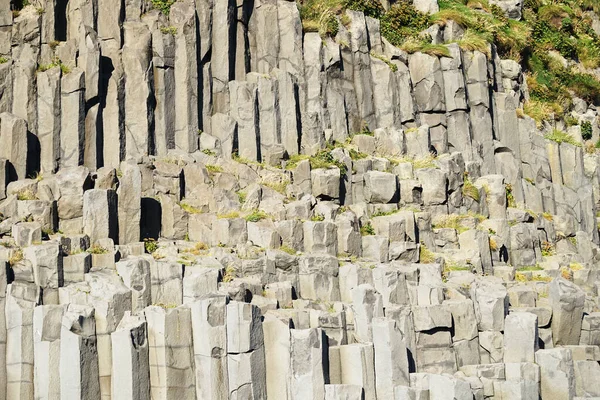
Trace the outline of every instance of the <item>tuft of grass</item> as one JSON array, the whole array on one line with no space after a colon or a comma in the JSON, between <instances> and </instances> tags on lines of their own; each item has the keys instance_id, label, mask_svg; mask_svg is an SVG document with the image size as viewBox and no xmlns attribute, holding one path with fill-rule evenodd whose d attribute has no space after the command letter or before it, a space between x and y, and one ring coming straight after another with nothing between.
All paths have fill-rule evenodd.
<instances>
[{"instance_id":1,"label":"tuft of grass","mask_svg":"<svg viewBox=\"0 0 600 400\"><path fill-rule=\"evenodd\" d=\"M519 282L523 283L528 281L527 276L521 272L516 272L515 275L515 279L518 283Z\"/></svg>"},{"instance_id":2,"label":"tuft of grass","mask_svg":"<svg viewBox=\"0 0 600 400\"><path fill-rule=\"evenodd\" d=\"M553 221L553 216L552 214L547 212L544 212L541 214L543 218L551 222Z\"/></svg>"},{"instance_id":3,"label":"tuft of grass","mask_svg":"<svg viewBox=\"0 0 600 400\"><path fill-rule=\"evenodd\" d=\"M336 167L340 169L340 174L345 175L347 171L347 168L345 164L335 159L332 155L329 149L325 149L320 151L309 159L311 165L311 169L327 169Z\"/></svg>"},{"instance_id":4,"label":"tuft of grass","mask_svg":"<svg viewBox=\"0 0 600 400\"><path fill-rule=\"evenodd\" d=\"M550 133L546 134L544 137L549 140L553 141L560 144L563 143L568 143L575 146L580 147L582 146L581 143L577 142L573 137L565 132L561 131L557 129L555 129Z\"/></svg>"},{"instance_id":5,"label":"tuft of grass","mask_svg":"<svg viewBox=\"0 0 600 400\"><path fill-rule=\"evenodd\" d=\"M303 160L308 160L310 157L306 155L301 154L297 154L290 157L288 161L286 162L285 169L287 170L291 170L297 167L298 163Z\"/></svg>"},{"instance_id":6,"label":"tuft of grass","mask_svg":"<svg viewBox=\"0 0 600 400\"><path fill-rule=\"evenodd\" d=\"M583 121L581 124L581 130L582 138L585 140L589 140L592 138L593 130L591 122L587 121Z\"/></svg>"},{"instance_id":7,"label":"tuft of grass","mask_svg":"<svg viewBox=\"0 0 600 400\"><path fill-rule=\"evenodd\" d=\"M468 197L472 199L477 202L481 201L480 200L480 193L478 188L467 178L465 178L462 190L462 193L464 197Z\"/></svg>"},{"instance_id":8,"label":"tuft of grass","mask_svg":"<svg viewBox=\"0 0 600 400\"><path fill-rule=\"evenodd\" d=\"M286 194L287 187L288 187L291 182L287 179L283 179L278 182L266 181L261 182L262 185L270 188L284 195Z\"/></svg>"},{"instance_id":9,"label":"tuft of grass","mask_svg":"<svg viewBox=\"0 0 600 400\"><path fill-rule=\"evenodd\" d=\"M506 184L505 186L507 205L507 207L514 208L518 207L517 206L516 201L514 197L512 185L510 184Z\"/></svg>"},{"instance_id":10,"label":"tuft of grass","mask_svg":"<svg viewBox=\"0 0 600 400\"><path fill-rule=\"evenodd\" d=\"M555 245L547 241L542 241L541 244L541 254L546 257L549 256L553 256L555 253Z\"/></svg>"},{"instance_id":11,"label":"tuft of grass","mask_svg":"<svg viewBox=\"0 0 600 400\"><path fill-rule=\"evenodd\" d=\"M171 6L177 1L175 0L151 0L152 5L154 9L157 9L167 16L169 15Z\"/></svg>"},{"instance_id":12,"label":"tuft of grass","mask_svg":"<svg viewBox=\"0 0 600 400\"><path fill-rule=\"evenodd\" d=\"M286 252L288 254L292 255L296 255L297 251L292 248L288 246L284 245L283 245L278 248L282 251Z\"/></svg>"},{"instance_id":13,"label":"tuft of grass","mask_svg":"<svg viewBox=\"0 0 600 400\"><path fill-rule=\"evenodd\" d=\"M435 255L426 247L424 243L421 242L419 250L419 257L420 263L427 264L434 263L435 261Z\"/></svg>"},{"instance_id":14,"label":"tuft of grass","mask_svg":"<svg viewBox=\"0 0 600 400\"><path fill-rule=\"evenodd\" d=\"M202 210L189 204L182 201L180 204L180 206L183 210L189 214L198 214L202 213Z\"/></svg>"},{"instance_id":15,"label":"tuft of grass","mask_svg":"<svg viewBox=\"0 0 600 400\"><path fill-rule=\"evenodd\" d=\"M245 217L246 221L251 222L259 222L260 220L268 218L268 215L262 211L258 210L255 210L250 214Z\"/></svg>"},{"instance_id":16,"label":"tuft of grass","mask_svg":"<svg viewBox=\"0 0 600 400\"><path fill-rule=\"evenodd\" d=\"M220 219L228 219L239 218L240 216L239 212L237 211L233 211L226 213L217 215L217 218Z\"/></svg>"},{"instance_id":17,"label":"tuft of grass","mask_svg":"<svg viewBox=\"0 0 600 400\"><path fill-rule=\"evenodd\" d=\"M310 220L316 222L320 222L325 220L325 217L321 214L314 213Z\"/></svg>"},{"instance_id":18,"label":"tuft of grass","mask_svg":"<svg viewBox=\"0 0 600 400\"><path fill-rule=\"evenodd\" d=\"M17 194L17 199L22 201L29 200L37 200L37 196L34 194L32 190L28 189L22 189L24 190L20 190Z\"/></svg>"},{"instance_id":19,"label":"tuft of grass","mask_svg":"<svg viewBox=\"0 0 600 400\"><path fill-rule=\"evenodd\" d=\"M146 252L150 254L154 253L158 248L158 244L154 239L150 238L146 238L142 241L144 241L144 247Z\"/></svg>"},{"instance_id":20,"label":"tuft of grass","mask_svg":"<svg viewBox=\"0 0 600 400\"><path fill-rule=\"evenodd\" d=\"M451 214L449 215L441 215L435 219L435 220L432 224L432 228L437 229L446 228L455 229L459 234L464 232L470 229L462 225L462 222L464 219L469 217L469 215L463 215Z\"/></svg>"},{"instance_id":21,"label":"tuft of grass","mask_svg":"<svg viewBox=\"0 0 600 400\"><path fill-rule=\"evenodd\" d=\"M380 60L387 64L390 69L394 72L397 72L398 68L397 65L393 64L388 58L381 54L371 51L370 54L373 57Z\"/></svg>"},{"instance_id":22,"label":"tuft of grass","mask_svg":"<svg viewBox=\"0 0 600 400\"><path fill-rule=\"evenodd\" d=\"M101 254L106 254L109 252L108 249L105 248L99 245L94 245L88 249L88 253L96 255Z\"/></svg>"},{"instance_id":23,"label":"tuft of grass","mask_svg":"<svg viewBox=\"0 0 600 400\"><path fill-rule=\"evenodd\" d=\"M498 249L498 245L495 239L491 238L489 238L489 246L491 251L497 251Z\"/></svg>"},{"instance_id":24,"label":"tuft of grass","mask_svg":"<svg viewBox=\"0 0 600 400\"><path fill-rule=\"evenodd\" d=\"M208 173L219 173L223 172L223 168L221 166L209 164L206 164L205 167Z\"/></svg>"},{"instance_id":25,"label":"tuft of grass","mask_svg":"<svg viewBox=\"0 0 600 400\"><path fill-rule=\"evenodd\" d=\"M50 69L59 66L63 74L67 74L71 72L71 69L59 59L55 58L51 63L45 64L41 64L37 67L39 72L44 72Z\"/></svg>"},{"instance_id":26,"label":"tuft of grass","mask_svg":"<svg viewBox=\"0 0 600 400\"><path fill-rule=\"evenodd\" d=\"M517 271L521 272L536 271L540 271L544 269L538 265L534 265L536 266L525 266L517 268Z\"/></svg>"},{"instance_id":27,"label":"tuft of grass","mask_svg":"<svg viewBox=\"0 0 600 400\"><path fill-rule=\"evenodd\" d=\"M225 268L225 273L223 276L222 281L225 283L231 282L235 277L235 270L233 267L229 266Z\"/></svg>"},{"instance_id":28,"label":"tuft of grass","mask_svg":"<svg viewBox=\"0 0 600 400\"><path fill-rule=\"evenodd\" d=\"M9 60L8 58L4 57L0 57L0 64L3 64L8 62Z\"/></svg>"},{"instance_id":29,"label":"tuft of grass","mask_svg":"<svg viewBox=\"0 0 600 400\"><path fill-rule=\"evenodd\" d=\"M322 38L335 37L339 30L338 16L343 10L342 0L303 0L298 6L303 27L305 32L318 32Z\"/></svg>"},{"instance_id":30,"label":"tuft of grass","mask_svg":"<svg viewBox=\"0 0 600 400\"><path fill-rule=\"evenodd\" d=\"M397 209L396 210L386 211L379 211L373 214L372 217L388 216L391 215L395 214L401 211L402 210Z\"/></svg>"},{"instance_id":31,"label":"tuft of grass","mask_svg":"<svg viewBox=\"0 0 600 400\"><path fill-rule=\"evenodd\" d=\"M564 111L560 104L553 102L547 102L534 99L536 98L532 98L524 104L523 110L525 114L529 116L536 121L537 128L540 128L543 121L551 120L561 116ZM530 82L528 79L528 85Z\"/></svg>"},{"instance_id":32,"label":"tuft of grass","mask_svg":"<svg viewBox=\"0 0 600 400\"><path fill-rule=\"evenodd\" d=\"M490 46L489 41L483 34L477 32L472 29L467 29L464 34L462 38L457 42L460 48L467 51L478 51L482 53L487 55L487 57L491 57L491 50Z\"/></svg>"},{"instance_id":33,"label":"tuft of grass","mask_svg":"<svg viewBox=\"0 0 600 400\"><path fill-rule=\"evenodd\" d=\"M209 248L205 243L201 242L197 242L192 249L188 249L184 251L183 252L198 256L206 252Z\"/></svg>"},{"instance_id":34,"label":"tuft of grass","mask_svg":"<svg viewBox=\"0 0 600 400\"><path fill-rule=\"evenodd\" d=\"M238 199L240 203L241 204L245 203L247 195L246 193L242 191L235 192L237 193Z\"/></svg>"},{"instance_id":35,"label":"tuft of grass","mask_svg":"<svg viewBox=\"0 0 600 400\"><path fill-rule=\"evenodd\" d=\"M390 161L393 165L397 165L400 163L410 163L413 165L413 169L437 168L438 168L435 163L436 157L432 154L424 157L416 158L407 157L396 159L390 159Z\"/></svg>"},{"instance_id":36,"label":"tuft of grass","mask_svg":"<svg viewBox=\"0 0 600 400\"><path fill-rule=\"evenodd\" d=\"M364 236L375 235L376 233L373 227L370 222L368 222L360 227L360 232L362 236Z\"/></svg>"},{"instance_id":37,"label":"tuft of grass","mask_svg":"<svg viewBox=\"0 0 600 400\"><path fill-rule=\"evenodd\" d=\"M451 57L450 53L447 47L443 45L435 44L435 45L421 39L412 38L405 41L400 47L403 50L410 54L420 52L431 56L440 57Z\"/></svg>"},{"instance_id":38,"label":"tuft of grass","mask_svg":"<svg viewBox=\"0 0 600 400\"><path fill-rule=\"evenodd\" d=\"M165 34L169 34L175 36L177 33L177 28L174 26L164 26L160 28L161 33Z\"/></svg>"},{"instance_id":39,"label":"tuft of grass","mask_svg":"<svg viewBox=\"0 0 600 400\"><path fill-rule=\"evenodd\" d=\"M8 261L11 267L22 261L24 259L24 255L22 250L20 249L18 249L14 251Z\"/></svg>"}]
</instances>

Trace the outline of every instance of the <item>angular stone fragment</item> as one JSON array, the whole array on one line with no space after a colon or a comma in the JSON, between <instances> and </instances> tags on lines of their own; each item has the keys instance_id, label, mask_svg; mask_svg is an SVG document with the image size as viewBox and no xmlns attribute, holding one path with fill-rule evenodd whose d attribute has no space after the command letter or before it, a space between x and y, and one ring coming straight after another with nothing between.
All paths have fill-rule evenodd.
<instances>
[{"instance_id":1,"label":"angular stone fragment","mask_svg":"<svg viewBox=\"0 0 600 400\"><path fill-rule=\"evenodd\" d=\"M571 351L563 348L557 348L546 350L537 350L535 357L536 363L540 366L541 380L541 398L558 399L572 399L575 395L575 374Z\"/></svg>"},{"instance_id":2,"label":"angular stone fragment","mask_svg":"<svg viewBox=\"0 0 600 400\"><path fill-rule=\"evenodd\" d=\"M112 350L112 368L113 372L112 377L112 399L124 399L140 400L149 398L150 394L150 377L148 329L145 319L141 316L125 315L119 324L116 330L111 334Z\"/></svg>"},{"instance_id":3,"label":"angular stone fragment","mask_svg":"<svg viewBox=\"0 0 600 400\"><path fill-rule=\"evenodd\" d=\"M549 290L549 295L553 311L552 320L552 334L554 345L566 345L579 344L583 314L583 309L585 298L585 294L579 287L563 278L556 278L550 283Z\"/></svg>"},{"instance_id":4,"label":"angular stone fragment","mask_svg":"<svg viewBox=\"0 0 600 400\"><path fill-rule=\"evenodd\" d=\"M60 347L60 362L59 366L60 376L60 392L62 398L97 399L100 393L100 387L97 352L97 343L95 333L96 329L94 315L94 308L87 306L75 305L68 305L62 320Z\"/></svg>"},{"instance_id":5,"label":"angular stone fragment","mask_svg":"<svg viewBox=\"0 0 600 400\"><path fill-rule=\"evenodd\" d=\"M538 324L536 315L531 313L513 312L506 317L504 331L504 361L508 363L531 362L535 362L535 353L538 349L538 336L537 332Z\"/></svg>"}]
</instances>

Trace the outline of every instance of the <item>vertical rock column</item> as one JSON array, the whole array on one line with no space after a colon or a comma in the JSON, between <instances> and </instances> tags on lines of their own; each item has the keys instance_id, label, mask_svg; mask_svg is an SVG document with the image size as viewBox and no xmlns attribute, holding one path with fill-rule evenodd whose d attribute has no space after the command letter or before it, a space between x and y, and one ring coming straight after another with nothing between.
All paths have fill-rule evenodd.
<instances>
[{"instance_id":1,"label":"vertical rock column","mask_svg":"<svg viewBox=\"0 0 600 400\"><path fill-rule=\"evenodd\" d=\"M142 310L151 304L151 290L150 263L145 259L141 257L129 257L116 263L116 268L119 275L123 281L125 286L131 290L132 294L132 300L131 309L134 314Z\"/></svg>"},{"instance_id":2,"label":"vertical rock column","mask_svg":"<svg viewBox=\"0 0 600 400\"><path fill-rule=\"evenodd\" d=\"M86 102L85 131L84 165L93 170L95 170L101 160L99 141L102 132L100 108L99 87L100 89L100 63L101 55L99 42L97 33L91 27L87 26L82 30L82 36L79 40L79 55L77 59L78 66L84 70L85 74L85 98Z\"/></svg>"},{"instance_id":3,"label":"vertical rock column","mask_svg":"<svg viewBox=\"0 0 600 400\"><path fill-rule=\"evenodd\" d=\"M33 321L34 339L34 385L36 397L42 399L60 398L60 377L58 365L60 364L60 338L63 315L66 307L61 305L45 305L36 307L34 311Z\"/></svg>"},{"instance_id":4,"label":"vertical rock column","mask_svg":"<svg viewBox=\"0 0 600 400\"><path fill-rule=\"evenodd\" d=\"M237 122L238 126L237 130L238 136L238 152L240 157L255 161L260 161L260 137L258 123L257 96L257 89L255 84L241 81L233 81L229 83L231 115Z\"/></svg>"},{"instance_id":5,"label":"vertical rock column","mask_svg":"<svg viewBox=\"0 0 600 400\"><path fill-rule=\"evenodd\" d=\"M555 278L549 286L549 295L552 308L552 337L554 345L575 345L579 344L585 299L585 293L577 286L573 283L562 278Z\"/></svg>"},{"instance_id":6,"label":"vertical rock column","mask_svg":"<svg viewBox=\"0 0 600 400\"><path fill-rule=\"evenodd\" d=\"M6 305L7 281L6 270L7 272L7 262L1 259L0 264L0 399L6 399L7 377L6 370L7 367L6 360L7 328L5 310Z\"/></svg>"},{"instance_id":7,"label":"vertical rock column","mask_svg":"<svg viewBox=\"0 0 600 400\"><path fill-rule=\"evenodd\" d=\"M37 47L30 46L29 44L22 44L19 49L20 53L13 49L13 58L17 54L13 68L13 97L12 112L17 116L26 120L29 130L34 133L37 133L37 74L37 59L39 51ZM13 40L24 41L28 38L13 38ZM22 17L29 18L30 14Z\"/></svg>"},{"instance_id":8,"label":"vertical rock column","mask_svg":"<svg viewBox=\"0 0 600 400\"><path fill-rule=\"evenodd\" d=\"M258 115L260 134L260 150L262 157L262 161L270 160L268 155L276 151L276 146L281 142L281 138L279 130L280 122L278 110L278 88L277 81L266 75L255 73L249 73L247 77L247 81L257 86L257 93Z\"/></svg>"},{"instance_id":9,"label":"vertical rock column","mask_svg":"<svg viewBox=\"0 0 600 400\"><path fill-rule=\"evenodd\" d=\"M119 324L115 332L111 333L112 351L112 398L115 400L144 400L150 397L149 345L147 335L147 325L145 319L141 316L137 316L125 315Z\"/></svg>"},{"instance_id":10,"label":"vertical rock column","mask_svg":"<svg viewBox=\"0 0 600 400\"><path fill-rule=\"evenodd\" d=\"M302 23L297 5L293 2L285 0L277 0L277 13L280 38L280 43L286 43L282 46L279 46L278 61L279 68L294 75L300 80L304 74L303 50L302 52L303 34Z\"/></svg>"},{"instance_id":11,"label":"vertical rock column","mask_svg":"<svg viewBox=\"0 0 600 400\"><path fill-rule=\"evenodd\" d=\"M265 348L266 390L267 397L285 400L289 398L290 390L291 363L290 340L290 331L291 319L288 317L282 317L268 312L265 316L263 323L263 329Z\"/></svg>"},{"instance_id":12,"label":"vertical rock column","mask_svg":"<svg viewBox=\"0 0 600 400\"><path fill-rule=\"evenodd\" d=\"M488 82L488 75L487 60L486 55L478 51L466 52L463 57L466 86L468 95L469 115L473 146L475 155L483 161L481 174L484 175L490 174L495 172L495 166L493 142L493 129L492 118L490 112L490 100Z\"/></svg>"},{"instance_id":13,"label":"vertical rock column","mask_svg":"<svg viewBox=\"0 0 600 400\"><path fill-rule=\"evenodd\" d=\"M83 223L84 233L90 237L90 241L93 245L100 239L110 238L117 241L118 224L117 219L117 197L116 192L112 190L93 189L85 192L83 198Z\"/></svg>"},{"instance_id":14,"label":"vertical rock column","mask_svg":"<svg viewBox=\"0 0 600 400\"><path fill-rule=\"evenodd\" d=\"M322 108L323 80L321 76L323 64L323 47L322 40L319 34L315 32L307 33L304 38L305 76L305 108L302 118L302 151L306 154L313 154L322 148L324 140L322 114ZM339 132L334 131L334 136L337 140ZM337 111L341 113L342 109Z\"/></svg>"},{"instance_id":15,"label":"vertical rock column","mask_svg":"<svg viewBox=\"0 0 600 400\"><path fill-rule=\"evenodd\" d=\"M189 400L196 399L195 380L193 365L193 357L190 309L185 306L167 309L157 306L149 306L145 311L148 328L151 398L165 400Z\"/></svg>"},{"instance_id":16,"label":"vertical rock column","mask_svg":"<svg viewBox=\"0 0 600 400\"><path fill-rule=\"evenodd\" d=\"M227 356L229 391L229 398L258 400L266 397L264 338L260 312L257 306L245 303L233 302L227 305Z\"/></svg>"},{"instance_id":17,"label":"vertical rock column","mask_svg":"<svg viewBox=\"0 0 600 400\"><path fill-rule=\"evenodd\" d=\"M195 7L192 0L176 2L170 9L170 20L177 31L175 37L175 144L178 149L191 153L198 149L198 122L199 118L198 111L198 67L196 38L197 30Z\"/></svg>"},{"instance_id":18,"label":"vertical rock column","mask_svg":"<svg viewBox=\"0 0 600 400\"><path fill-rule=\"evenodd\" d=\"M90 288L90 296L88 301L95 309L96 333L97 346L98 368L100 387L100 393L103 399L110 399L111 394L112 360L112 347L110 334L116 330L120 321L127 311L131 311L132 299L132 295L130 290L124 285L119 277L114 272L109 269L104 269L86 274L86 281Z\"/></svg>"},{"instance_id":19,"label":"vertical rock column","mask_svg":"<svg viewBox=\"0 0 600 400\"><path fill-rule=\"evenodd\" d=\"M140 233L141 211L142 181L140 169L137 165L124 162L121 165L122 176L119 180L118 197L118 219L119 243L122 245L139 242L141 239Z\"/></svg>"},{"instance_id":20,"label":"vertical rock column","mask_svg":"<svg viewBox=\"0 0 600 400\"><path fill-rule=\"evenodd\" d=\"M102 57L102 97L101 108L103 127L103 138L102 161L103 166L114 168L118 168L120 163L124 158L125 148L125 105L125 82L121 54L119 51L115 51Z\"/></svg>"},{"instance_id":21,"label":"vertical rock column","mask_svg":"<svg viewBox=\"0 0 600 400\"><path fill-rule=\"evenodd\" d=\"M30 157L27 138L28 132L26 121L11 114L3 112L0 116L0 138L2 142L2 146L0 146L0 158L4 158L10 161L10 168L8 176L10 180L25 179L30 168L28 161Z\"/></svg>"},{"instance_id":22,"label":"vertical rock column","mask_svg":"<svg viewBox=\"0 0 600 400\"><path fill-rule=\"evenodd\" d=\"M40 142L40 169L42 173L50 174L55 172L58 166L58 161L60 157L60 140L61 118L61 69L57 66L46 71L38 73L37 79L38 87L38 130L37 135Z\"/></svg>"},{"instance_id":23,"label":"vertical rock column","mask_svg":"<svg viewBox=\"0 0 600 400\"><path fill-rule=\"evenodd\" d=\"M373 87L371 73L371 67L369 51L369 40L365 17L362 13L353 11L346 11L351 20L350 33L351 31L350 44L353 53L354 61L353 65L354 69L354 87L356 94L360 116L368 126L372 129L376 128L376 119L373 98Z\"/></svg>"},{"instance_id":24,"label":"vertical rock column","mask_svg":"<svg viewBox=\"0 0 600 400\"><path fill-rule=\"evenodd\" d=\"M277 22L276 24L278 11L277 6L277 0L258 0L254 2L254 9L251 16L248 29L250 45L251 61L251 70L255 72L265 74L269 73L272 69L277 67L277 57L280 47L280 41L279 26Z\"/></svg>"},{"instance_id":25,"label":"vertical rock column","mask_svg":"<svg viewBox=\"0 0 600 400\"><path fill-rule=\"evenodd\" d=\"M210 134L213 134L211 116L213 113L212 90L212 41L213 19L214 0L197 0L195 4L198 21L199 40L198 63L199 67L198 74L198 85L200 109L200 129Z\"/></svg>"},{"instance_id":26,"label":"vertical rock column","mask_svg":"<svg viewBox=\"0 0 600 400\"><path fill-rule=\"evenodd\" d=\"M34 376L33 321L34 308L39 303L39 290L35 284L22 282L15 282L7 286L6 306L5 311L7 332L6 351L6 374L7 386L6 399L34 399L34 385L33 380Z\"/></svg>"},{"instance_id":27,"label":"vertical rock column","mask_svg":"<svg viewBox=\"0 0 600 400\"><path fill-rule=\"evenodd\" d=\"M272 76L278 81L278 100L279 128L279 136L280 142L289 156L295 155L299 153L299 146L301 131L298 98L298 79L292 74L279 69L272 70Z\"/></svg>"},{"instance_id":28,"label":"vertical rock column","mask_svg":"<svg viewBox=\"0 0 600 400\"><path fill-rule=\"evenodd\" d=\"M153 128L154 124L152 84L153 80L151 64L152 59L151 44L152 36L146 25L141 22L125 22L124 26L124 44L122 52L122 59L125 76L125 160L136 160L140 157L152 153L153 143Z\"/></svg>"},{"instance_id":29,"label":"vertical rock column","mask_svg":"<svg viewBox=\"0 0 600 400\"><path fill-rule=\"evenodd\" d=\"M401 332L396 325L394 320L386 318L374 318L372 322L373 326L373 342L374 344L376 388L378 397L387 398L394 398L394 387L400 385L405 386L409 386L409 370L406 346Z\"/></svg>"},{"instance_id":30,"label":"vertical rock column","mask_svg":"<svg viewBox=\"0 0 600 400\"><path fill-rule=\"evenodd\" d=\"M10 8L10 2L4 1L0 5L0 56L10 56L11 51L12 22L13 24L12 12ZM2 110L0 106L0 112L6 110ZM0 88L0 94L2 91ZM0 82L2 81L0 78Z\"/></svg>"},{"instance_id":31,"label":"vertical rock column","mask_svg":"<svg viewBox=\"0 0 600 400\"><path fill-rule=\"evenodd\" d=\"M83 164L85 129L85 100L84 96L85 90L85 76L82 70L75 68L69 73L63 76L61 82L61 110L62 114L61 119L60 148L60 168L77 166Z\"/></svg>"},{"instance_id":32,"label":"vertical rock column","mask_svg":"<svg viewBox=\"0 0 600 400\"><path fill-rule=\"evenodd\" d=\"M323 399L325 395L324 390L325 381L324 376L323 359L324 345L323 341L324 335L321 329L315 328L311 329L294 329L290 331L291 335L291 382L290 386L291 394L291 399Z\"/></svg>"},{"instance_id":33,"label":"vertical rock column","mask_svg":"<svg viewBox=\"0 0 600 400\"><path fill-rule=\"evenodd\" d=\"M191 304L191 315L193 335L194 355L194 363L196 379L196 391L198 399L213 400L228 400L227 340L226 325L227 298L223 296L216 296L197 301Z\"/></svg>"},{"instance_id":34,"label":"vertical rock column","mask_svg":"<svg viewBox=\"0 0 600 400\"><path fill-rule=\"evenodd\" d=\"M236 32L235 13L235 1L229 0L223 1L215 1L213 11L212 46L211 60L212 80L212 92L214 112L228 114L229 110L229 102L228 85L229 81L233 79L234 73L235 63L231 55L233 50L230 48L234 45Z\"/></svg>"},{"instance_id":35,"label":"vertical rock column","mask_svg":"<svg viewBox=\"0 0 600 400\"><path fill-rule=\"evenodd\" d=\"M87 400L98 399L100 390L96 341L94 311L93 307L70 304L68 307L62 320L60 347L60 366L59 364L61 398L68 399L78 399Z\"/></svg>"},{"instance_id":36,"label":"vertical rock column","mask_svg":"<svg viewBox=\"0 0 600 400\"><path fill-rule=\"evenodd\" d=\"M152 42L153 60L152 60L154 83L154 94L156 105L154 111L155 124L154 129L155 152L157 156L166 156L168 149L175 148L174 128L175 124L175 75L174 71L175 51L175 39L173 35L169 33L163 33L160 28L156 27L152 32Z\"/></svg>"}]
</instances>

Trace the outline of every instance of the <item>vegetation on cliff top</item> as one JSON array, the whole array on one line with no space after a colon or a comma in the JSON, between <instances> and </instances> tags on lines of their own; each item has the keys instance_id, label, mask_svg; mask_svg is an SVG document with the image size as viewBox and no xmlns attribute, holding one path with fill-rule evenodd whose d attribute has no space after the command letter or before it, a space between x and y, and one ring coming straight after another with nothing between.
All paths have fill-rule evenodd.
<instances>
[{"instance_id":1,"label":"vegetation on cliff top","mask_svg":"<svg viewBox=\"0 0 600 400\"><path fill-rule=\"evenodd\" d=\"M445 46L431 44L431 38L423 32L434 23L443 26L453 21L466 31L457 42L464 50L477 50L491 55L490 44L494 44L500 57L506 59L512 59L520 63L526 75L531 98L523 110L539 123L545 120L563 118L572 105L572 94L590 102L600 105L600 81L590 71L600 67L600 38L592 28L591 10L600 13L600 3L596 0L525 0L521 21L508 19L499 7L489 4L487 0L439 0L440 11L433 15L426 15L416 10L409 1L399 1L386 12L378 0L299 0L299 9L305 31L317 31L324 37L335 37L340 29L340 24L349 27L350 19L343 11L348 10L362 11L366 15L380 20L382 35L392 44L410 53L420 51L439 56L449 55Z\"/></svg>"}]
</instances>

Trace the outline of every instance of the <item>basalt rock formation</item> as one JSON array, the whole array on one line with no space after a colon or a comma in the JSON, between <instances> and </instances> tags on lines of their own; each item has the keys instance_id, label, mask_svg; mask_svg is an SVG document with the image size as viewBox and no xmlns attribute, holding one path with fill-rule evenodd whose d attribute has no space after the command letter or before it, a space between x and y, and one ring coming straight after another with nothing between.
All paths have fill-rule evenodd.
<instances>
[{"instance_id":1,"label":"basalt rock formation","mask_svg":"<svg viewBox=\"0 0 600 400\"><path fill-rule=\"evenodd\" d=\"M600 203L600 155L581 144L600 137L596 106L575 97L570 128L557 121L566 132L553 131L521 112L529 92L520 63L500 57L493 44L486 53L447 43L448 54L406 53L382 38L379 20L348 9L334 38L304 30L297 3L285 0L179 0L165 9L143 0L40 0L13 13L8 0L0 2L0 399L318 399L322 400L561 399L600 397L600 303L598 299L600 248L597 214ZM512 18L521 18L521 2L494 1ZM436 1L414 1L423 12L437 12ZM445 24L436 34L452 35L453 24Z\"/></svg>"}]
</instances>

